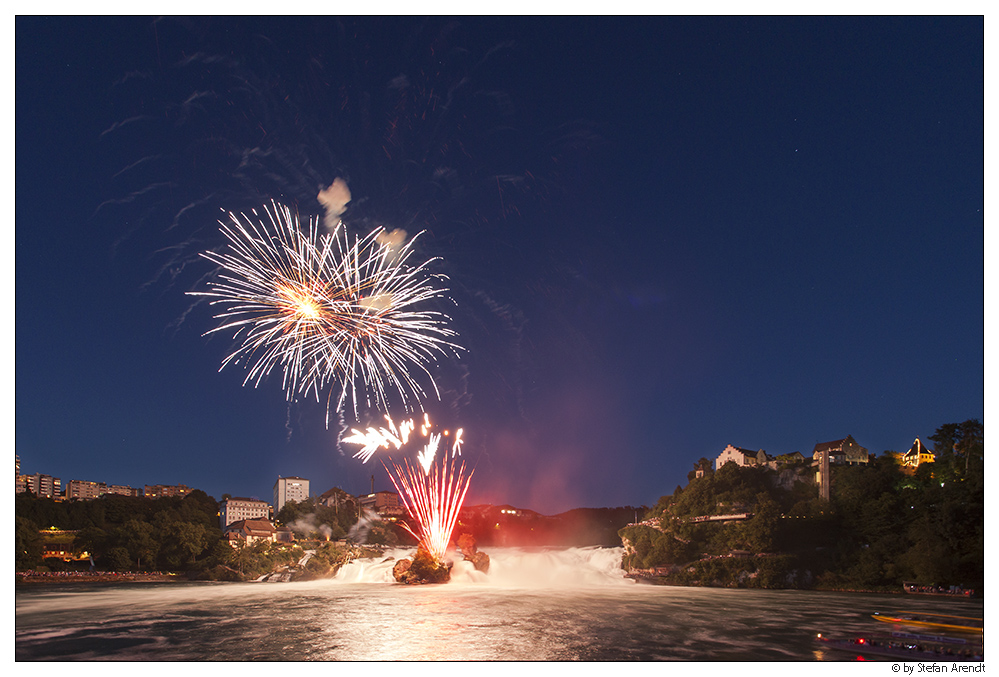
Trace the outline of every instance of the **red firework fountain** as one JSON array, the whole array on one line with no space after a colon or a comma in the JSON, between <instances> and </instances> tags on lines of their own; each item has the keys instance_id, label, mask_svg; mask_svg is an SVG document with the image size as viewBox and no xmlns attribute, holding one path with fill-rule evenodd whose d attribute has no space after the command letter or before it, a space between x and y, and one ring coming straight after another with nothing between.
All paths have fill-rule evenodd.
<instances>
[{"instance_id":1,"label":"red firework fountain","mask_svg":"<svg viewBox=\"0 0 999 677\"><path fill-rule=\"evenodd\" d=\"M444 459L425 471L420 467L413 468L407 460L403 466L393 463L391 470L386 466L390 477L410 515L417 525L415 530L407 524L402 525L418 540L419 547L427 552L438 562L442 563L474 470L467 473L464 461L456 467L445 455Z\"/></svg>"},{"instance_id":2,"label":"red firework fountain","mask_svg":"<svg viewBox=\"0 0 999 677\"><path fill-rule=\"evenodd\" d=\"M412 563L422 573L414 572L410 578L433 582L443 582L449 576L444 558L469 486L473 471L467 470L464 461L458 463L455 459L460 455L463 431L459 428L452 436L450 431L434 432L428 415L424 413L423 422L419 427L420 435L428 441L417 454L418 466L408 462L383 464L416 528L404 523L403 527L418 540L418 552ZM378 449L400 449L406 446L417 427L413 419L398 425L386 414L387 427L369 427L364 431L354 429L341 441L363 447L354 456L367 462ZM452 445L438 454L444 437L450 439Z\"/></svg>"}]
</instances>

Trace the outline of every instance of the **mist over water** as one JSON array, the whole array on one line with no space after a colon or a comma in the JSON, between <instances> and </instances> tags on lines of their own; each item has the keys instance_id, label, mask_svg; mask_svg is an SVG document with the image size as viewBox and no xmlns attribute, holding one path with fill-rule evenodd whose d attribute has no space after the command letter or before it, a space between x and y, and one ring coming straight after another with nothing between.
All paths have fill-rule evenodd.
<instances>
[{"instance_id":1,"label":"mist over water","mask_svg":"<svg viewBox=\"0 0 999 677\"><path fill-rule=\"evenodd\" d=\"M625 578L620 566L623 553L623 548L587 548L547 549L488 548L484 551L490 556L490 566L488 574L476 571L470 562L463 561L460 554L455 554L450 585L464 585L506 588L527 587L565 587L615 585L634 585L634 581ZM414 549L399 549L386 552L384 558L356 561L343 567L334 580L343 583L394 583L392 568L396 560L414 556Z\"/></svg>"},{"instance_id":2,"label":"mist over water","mask_svg":"<svg viewBox=\"0 0 999 677\"><path fill-rule=\"evenodd\" d=\"M396 585L390 574L395 558L413 555L411 549L386 552L384 557L345 565L335 579L296 583L208 583L36 586L16 588L15 653L17 660L230 661L261 660L287 661L524 660L730 660L799 661L851 659L847 654L825 651L814 642L815 633L865 633L889 630L869 618L874 611L907 610L982 616L982 602L888 595L666 587L636 584L622 576L620 548L574 548L563 550L489 549L490 573L477 572L466 562L455 562L451 584L422 586Z\"/></svg>"}]
</instances>

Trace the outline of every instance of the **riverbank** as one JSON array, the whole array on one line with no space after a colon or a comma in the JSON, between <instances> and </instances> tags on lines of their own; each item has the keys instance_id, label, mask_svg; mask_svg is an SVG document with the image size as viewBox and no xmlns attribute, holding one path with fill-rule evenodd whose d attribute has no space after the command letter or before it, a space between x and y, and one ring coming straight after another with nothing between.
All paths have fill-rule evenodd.
<instances>
[{"instance_id":1,"label":"riverbank","mask_svg":"<svg viewBox=\"0 0 999 677\"><path fill-rule=\"evenodd\" d=\"M827 593L853 593L887 595L892 595L902 597L930 597L940 599L948 599L962 601L979 601L981 596L976 593L972 594L928 594L910 593L904 590L880 588L876 589L837 588L817 586L808 587L792 586L775 586L766 589L774 590L795 589ZM702 588L721 588L762 589L751 585L741 585L734 582L722 583L686 582L678 582L668 577L640 571L632 571L625 574L625 578L630 579L642 584L664 586Z\"/></svg>"},{"instance_id":2,"label":"riverbank","mask_svg":"<svg viewBox=\"0 0 999 677\"><path fill-rule=\"evenodd\" d=\"M644 584L677 587L724 588L761 589L760 586L748 585L744 582L740 583L735 581L722 582L718 581L709 582L697 581L678 581L668 576L660 575L643 571L632 571L625 574L625 577ZM895 589L862 589L824 588L820 586L803 587L799 586L775 586L765 588L771 590L794 589L802 589L817 592L852 593L883 594L903 596L905 592Z\"/></svg>"},{"instance_id":3,"label":"riverbank","mask_svg":"<svg viewBox=\"0 0 999 677\"><path fill-rule=\"evenodd\" d=\"M27 571L15 573L15 582L21 584L46 583L59 583L130 582L185 582L189 580L185 575L171 572L50 572Z\"/></svg>"}]
</instances>

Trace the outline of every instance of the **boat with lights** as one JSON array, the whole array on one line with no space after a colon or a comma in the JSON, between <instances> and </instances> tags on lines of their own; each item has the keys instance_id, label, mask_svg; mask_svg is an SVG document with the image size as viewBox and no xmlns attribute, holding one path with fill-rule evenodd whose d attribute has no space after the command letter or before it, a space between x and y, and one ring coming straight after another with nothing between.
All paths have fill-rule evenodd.
<instances>
[{"instance_id":1,"label":"boat with lights","mask_svg":"<svg viewBox=\"0 0 999 677\"><path fill-rule=\"evenodd\" d=\"M871 616L876 620L883 622L953 631L965 633L983 633L983 619L972 617L923 613L895 612L884 614L876 612Z\"/></svg>"}]
</instances>

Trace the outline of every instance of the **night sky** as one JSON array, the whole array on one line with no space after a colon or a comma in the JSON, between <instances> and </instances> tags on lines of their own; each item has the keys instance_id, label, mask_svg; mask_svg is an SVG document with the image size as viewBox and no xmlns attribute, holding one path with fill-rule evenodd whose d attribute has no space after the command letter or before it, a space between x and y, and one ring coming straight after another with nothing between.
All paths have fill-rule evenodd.
<instances>
[{"instance_id":1,"label":"night sky","mask_svg":"<svg viewBox=\"0 0 999 677\"><path fill-rule=\"evenodd\" d=\"M286 401L278 375L256 388L243 386L244 371L218 367L234 345L228 335L202 336L216 324L209 307L184 292L205 288L215 271L198 253L224 247L216 219L278 199L306 216L321 214L317 192L341 176L354 194L343 220L354 233L380 224L422 234L416 251L449 278L452 319L467 353L434 369L442 400L426 404L434 422L465 429L465 457L476 467L467 503L510 504L549 515L577 507L649 506L681 484L699 457L715 458L728 444L780 455L851 435L871 452L902 451L943 424L984 417L984 18L845 18L155 19L18 17L15 26L15 448L24 472L118 484L185 484L214 495L269 497L278 475L308 477L314 494L336 486L355 494L392 487L378 463L363 465L338 446L337 416L327 430L325 403Z\"/></svg>"}]
</instances>

